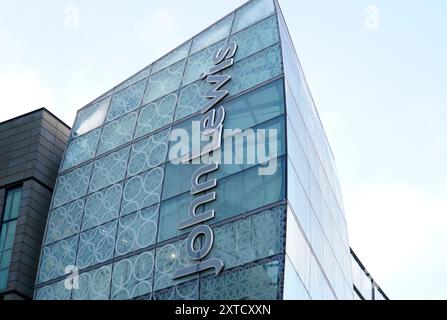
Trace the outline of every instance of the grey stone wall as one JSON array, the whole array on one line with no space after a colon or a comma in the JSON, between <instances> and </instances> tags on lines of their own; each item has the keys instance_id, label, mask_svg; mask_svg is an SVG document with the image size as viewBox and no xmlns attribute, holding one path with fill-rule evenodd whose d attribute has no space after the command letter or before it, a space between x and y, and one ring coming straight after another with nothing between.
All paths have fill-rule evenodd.
<instances>
[{"instance_id":1,"label":"grey stone wall","mask_svg":"<svg viewBox=\"0 0 447 320\"><path fill-rule=\"evenodd\" d=\"M69 127L45 109L40 109L33 112L0 124L0 212L3 212L6 190L10 187L22 185L22 193L20 210L17 222L13 251L9 273L7 291L0 293L3 299L23 299L32 298L38 265L38 261L44 233L48 211L57 174L70 131Z\"/></svg>"}]
</instances>

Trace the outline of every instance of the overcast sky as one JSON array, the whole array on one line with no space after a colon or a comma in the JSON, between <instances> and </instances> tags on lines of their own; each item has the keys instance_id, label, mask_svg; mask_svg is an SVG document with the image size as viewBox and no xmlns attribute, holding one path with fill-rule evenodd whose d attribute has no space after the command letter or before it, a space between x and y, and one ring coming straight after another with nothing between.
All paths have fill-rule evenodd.
<instances>
[{"instance_id":1,"label":"overcast sky","mask_svg":"<svg viewBox=\"0 0 447 320\"><path fill-rule=\"evenodd\" d=\"M392 299L422 298L447 299L447 186L447 148L446 109L447 95L446 81L447 69L447 2L443 0L418 1L398 0L389 1L339 0L280 0L281 5L311 90L336 159L344 197L351 245L372 274ZM192 0L72 1L60 0L0 0L0 121L45 106L71 126L76 110L242 4L245 0Z\"/></svg>"}]
</instances>

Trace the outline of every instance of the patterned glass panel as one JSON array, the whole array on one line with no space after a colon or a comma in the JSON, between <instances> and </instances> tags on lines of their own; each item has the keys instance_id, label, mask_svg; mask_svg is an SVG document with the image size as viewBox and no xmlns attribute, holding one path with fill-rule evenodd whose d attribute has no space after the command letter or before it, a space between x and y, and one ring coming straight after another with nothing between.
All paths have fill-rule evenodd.
<instances>
[{"instance_id":1,"label":"patterned glass panel","mask_svg":"<svg viewBox=\"0 0 447 320\"><path fill-rule=\"evenodd\" d=\"M89 104L94 104L102 100L106 100L105 99L110 97L113 93L113 89L112 89L108 91L98 97ZM107 114L107 109L106 112Z\"/></svg>"},{"instance_id":2,"label":"patterned glass panel","mask_svg":"<svg viewBox=\"0 0 447 320\"><path fill-rule=\"evenodd\" d=\"M256 24L247 29L240 32L230 38L238 44L238 49L235 57L235 61L239 61L255 53L276 43L280 41L279 35L279 31L276 16L271 16L271 17Z\"/></svg>"},{"instance_id":3,"label":"patterned glass panel","mask_svg":"<svg viewBox=\"0 0 447 320\"><path fill-rule=\"evenodd\" d=\"M186 59L168 68L155 74L150 77L148 82L146 92L144 98L144 104L149 103L170 93L178 89L181 83Z\"/></svg>"},{"instance_id":4,"label":"patterned glass panel","mask_svg":"<svg viewBox=\"0 0 447 320\"><path fill-rule=\"evenodd\" d=\"M135 212L159 202L164 173L164 167L159 167L147 172L133 177L125 182L126 183L123 194L123 198L121 211L121 215L125 215L129 213Z\"/></svg>"},{"instance_id":5,"label":"patterned glass panel","mask_svg":"<svg viewBox=\"0 0 447 320\"><path fill-rule=\"evenodd\" d=\"M232 67L230 72L233 80L228 83L226 87L230 93L230 95L235 95L243 91L282 74L282 62L280 46L278 44L255 54L237 63Z\"/></svg>"},{"instance_id":6,"label":"patterned glass panel","mask_svg":"<svg viewBox=\"0 0 447 320\"><path fill-rule=\"evenodd\" d=\"M159 208L159 205L155 205L124 217L119 220L116 245L115 256L120 256L139 249L145 248L155 243L156 239Z\"/></svg>"},{"instance_id":7,"label":"patterned glass panel","mask_svg":"<svg viewBox=\"0 0 447 320\"><path fill-rule=\"evenodd\" d=\"M135 110L140 107L146 84L146 80L143 80L119 92L114 94L108 112L106 121L108 122L116 119L123 115Z\"/></svg>"},{"instance_id":8,"label":"patterned glass panel","mask_svg":"<svg viewBox=\"0 0 447 320\"><path fill-rule=\"evenodd\" d=\"M80 198L84 196L87 192L90 175L92 167L92 163L76 169L68 173L59 176L54 194L53 204L53 208L61 206L67 203Z\"/></svg>"},{"instance_id":9,"label":"patterned glass panel","mask_svg":"<svg viewBox=\"0 0 447 320\"><path fill-rule=\"evenodd\" d=\"M84 201L85 200L81 199L66 205L55 210L50 213L47 228L46 239L45 243L48 244L74 235L80 232L80 228L84 206Z\"/></svg>"},{"instance_id":10,"label":"patterned glass panel","mask_svg":"<svg viewBox=\"0 0 447 320\"><path fill-rule=\"evenodd\" d=\"M189 48L190 50L191 41L187 42L176 49L172 51L162 58L156 62L155 63L152 72L152 74L154 74L181 60L186 58L188 56Z\"/></svg>"},{"instance_id":11,"label":"patterned glass panel","mask_svg":"<svg viewBox=\"0 0 447 320\"><path fill-rule=\"evenodd\" d=\"M37 289L36 298L36 300L69 300L71 295L71 290L65 288L65 280L62 281Z\"/></svg>"},{"instance_id":12,"label":"patterned glass panel","mask_svg":"<svg viewBox=\"0 0 447 320\"><path fill-rule=\"evenodd\" d=\"M186 251L186 239L172 244L168 244L156 250L155 276L154 291L173 286L183 282L197 278L197 274L176 280L171 279L175 272L179 269L186 266L190 266L191 262L188 257Z\"/></svg>"},{"instance_id":13,"label":"patterned glass panel","mask_svg":"<svg viewBox=\"0 0 447 320\"><path fill-rule=\"evenodd\" d=\"M275 11L274 5L272 0L254 0L249 2L239 9L236 13L235 19L233 27L233 33L237 32L262 19L267 17Z\"/></svg>"},{"instance_id":14,"label":"patterned glass panel","mask_svg":"<svg viewBox=\"0 0 447 320\"><path fill-rule=\"evenodd\" d=\"M86 133L101 126L104 122L110 102L111 98L110 97L103 100L83 109L78 112L75 122L72 129L72 133L73 137L77 137Z\"/></svg>"},{"instance_id":15,"label":"patterned glass panel","mask_svg":"<svg viewBox=\"0 0 447 320\"><path fill-rule=\"evenodd\" d=\"M110 292L110 287L112 270L111 265L109 265L84 273L79 276L79 290L73 290L72 299L75 300L109 300Z\"/></svg>"},{"instance_id":16,"label":"patterned glass panel","mask_svg":"<svg viewBox=\"0 0 447 320\"><path fill-rule=\"evenodd\" d=\"M122 184L117 184L88 196L86 203L84 215L82 225L82 231L92 228L118 218L119 214L119 209L121 200L122 192Z\"/></svg>"},{"instance_id":17,"label":"patterned glass panel","mask_svg":"<svg viewBox=\"0 0 447 320\"><path fill-rule=\"evenodd\" d=\"M113 300L129 300L152 292L152 279L154 267L154 254L152 250L120 261L114 264L114 268L112 278L112 291L111 296Z\"/></svg>"},{"instance_id":18,"label":"patterned glass panel","mask_svg":"<svg viewBox=\"0 0 447 320\"><path fill-rule=\"evenodd\" d=\"M165 97L142 108L140 112L135 135L135 138L138 138L146 134L148 134L168 124L172 123L174 116L175 108L177 101L177 94L173 93Z\"/></svg>"},{"instance_id":19,"label":"patterned glass panel","mask_svg":"<svg viewBox=\"0 0 447 320\"><path fill-rule=\"evenodd\" d=\"M133 136L138 115L138 112L133 112L115 121L111 122L104 126L102 134L98 151L98 154L101 154L111 150L132 140Z\"/></svg>"},{"instance_id":20,"label":"patterned glass panel","mask_svg":"<svg viewBox=\"0 0 447 320\"><path fill-rule=\"evenodd\" d=\"M112 258L114 249L117 221L114 221L107 224L84 232L80 234L80 238L76 266L82 269L105 261Z\"/></svg>"},{"instance_id":21,"label":"patterned glass panel","mask_svg":"<svg viewBox=\"0 0 447 320\"><path fill-rule=\"evenodd\" d=\"M81 163L93 158L95 155L97 147L101 133L100 128L91 132L80 137L70 141L66 150L63 164L61 170L62 171L66 170Z\"/></svg>"},{"instance_id":22,"label":"patterned glass panel","mask_svg":"<svg viewBox=\"0 0 447 320\"><path fill-rule=\"evenodd\" d=\"M214 66L212 58L219 48L220 48L225 44L226 40L224 40L193 55L189 57L187 63L183 80L183 86L187 85L199 79L202 72L208 72L211 67Z\"/></svg>"},{"instance_id":23,"label":"patterned glass panel","mask_svg":"<svg viewBox=\"0 0 447 320\"><path fill-rule=\"evenodd\" d=\"M148 170L163 164L166 160L168 150L169 140L169 130L165 130L136 143L132 146L132 150L127 171L128 171L128 176L133 176L140 173Z\"/></svg>"},{"instance_id":24,"label":"patterned glass panel","mask_svg":"<svg viewBox=\"0 0 447 320\"><path fill-rule=\"evenodd\" d=\"M148 66L148 67L139 72L121 84L116 87L114 91L115 92L121 91L121 90L130 86L146 78L150 75L151 67L152 66Z\"/></svg>"},{"instance_id":25,"label":"patterned glass panel","mask_svg":"<svg viewBox=\"0 0 447 320\"><path fill-rule=\"evenodd\" d=\"M175 117L175 121L182 119L200 110L204 107L208 100L205 97L206 92L211 88L211 85L205 81L200 80L191 84L181 89Z\"/></svg>"},{"instance_id":26,"label":"patterned glass panel","mask_svg":"<svg viewBox=\"0 0 447 320\"><path fill-rule=\"evenodd\" d=\"M278 299L279 281L281 269L279 261L275 260L269 262L265 262L258 265L250 265L230 270L224 271L217 277L213 275L205 278L201 278L200 299L205 300L274 300Z\"/></svg>"},{"instance_id":27,"label":"patterned glass panel","mask_svg":"<svg viewBox=\"0 0 447 320\"><path fill-rule=\"evenodd\" d=\"M39 283L45 282L65 274L65 269L67 266L71 266L75 265L76 253L76 249L78 241L78 235L70 238L60 241L45 247L42 250L42 255L40 261Z\"/></svg>"},{"instance_id":28,"label":"patterned glass panel","mask_svg":"<svg viewBox=\"0 0 447 320\"><path fill-rule=\"evenodd\" d=\"M230 14L230 15L221 20L213 25L209 28L204 31L194 38L193 43L191 49L191 55L229 36L231 25L233 20L234 14Z\"/></svg>"},{"instance_id":29,"label":"patterned glass panel","mask_svg":"<svg viewBox=\"0 0 447 320\"><path fill-rule=\"evenodd\" d=\"M177 286L165 289L159 291L154 293L154 300L199 300L199 280L195 280L185 283L181 284Z\"/></svg>"},{"instance_id":30,"label":"patterned glass panel","mask_svg":"<svg viewBox=\"0 0 447 320\"><path fill-rule=\"evenodd\" d=\"M95 161L93 165L93 170L89 188L91 192L95 192L115 183L121 181L125 178L126 170L130 147L126 147L115 152L107 156L101 158Z\"/></svg>"},{"instance_id":31,"label":"patterned glass panel","mask_svg":"<svg viewBox=\"0 0 447 320\"><path fill-rule=\"evenodd\" d=\"M226 225L215 229L215 240L214 245L210 253L209 258L219 258L223 260L226 268L230 268L268 257L280 253L283 249L283 243L285 235L284 218L284 207L279 207Z\"/></svg>"}]
</instances>

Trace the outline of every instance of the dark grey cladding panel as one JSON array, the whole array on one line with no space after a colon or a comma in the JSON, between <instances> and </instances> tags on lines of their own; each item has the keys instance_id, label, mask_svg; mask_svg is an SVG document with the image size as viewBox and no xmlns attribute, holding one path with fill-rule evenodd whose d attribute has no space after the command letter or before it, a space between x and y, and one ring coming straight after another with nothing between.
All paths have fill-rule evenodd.
<instances>
[{"instance_id":1,"label":"dark grey cladding panel","mask_svg":"<svg viewBox=\"0 0 447 320\"><path fill-rule=\"evenodd\" d=\"M10 185L25 179L34 178L38 180L52 190L70 131L69 127L43 108L34 112L6 122L0 123L0 186Z\"/></svg>"},{"instance_id":2,"label":"dark grey cladding panel","mask_svg":"<svg viewBox=\"0 0 447 320\"><path fill-rule=\"evenodd\" d=\"M14 292L5 299L14 295L32 298L41 247L53 189L59 167L70 132L67 126L44 108L15 119L0 123L0 206L3 206L6 187L22 184L22 194L20 210L17 223L8 281L8 289Z\"/></svg>"}]
</instances>

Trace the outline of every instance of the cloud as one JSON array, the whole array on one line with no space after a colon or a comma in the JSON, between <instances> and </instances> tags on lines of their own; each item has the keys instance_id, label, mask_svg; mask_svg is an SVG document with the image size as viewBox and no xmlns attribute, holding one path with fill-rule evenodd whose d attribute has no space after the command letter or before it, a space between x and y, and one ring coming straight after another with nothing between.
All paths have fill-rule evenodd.
<instances>
[{"instance_id":1,"label":"cloud","mask_svg":"<svg viewBox=\"0 0 447 320\"><path fill-rule=\"evenodd\" d=\"M374 186L345 191L345 200L351 245L372 275L391 298L414 299L434 299L447 298L447 291L440 279L444 279L444 273L447 268L447 256L445 252L445 243L447 243L447 195L437 195L429 194L415 187L396 185Z\"/></svg>"}]
</instances>

